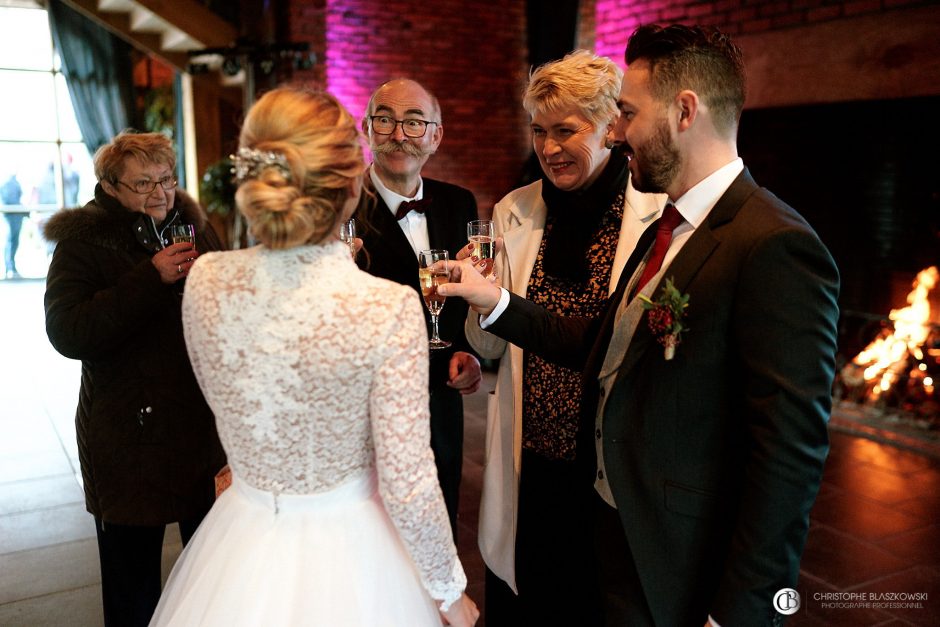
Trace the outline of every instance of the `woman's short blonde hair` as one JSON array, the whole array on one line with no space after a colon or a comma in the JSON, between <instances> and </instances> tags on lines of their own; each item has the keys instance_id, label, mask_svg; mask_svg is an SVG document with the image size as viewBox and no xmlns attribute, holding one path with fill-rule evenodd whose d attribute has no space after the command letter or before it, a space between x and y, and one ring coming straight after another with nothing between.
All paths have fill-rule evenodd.
<instances>
[{"instance_id":1,"label":"woman's short blonde hair","mask_svg":"<svg viewBox=\"0 0 940 627\"><path fill-rule=\"evenodd\" d=\"M241 182L236 193L237 207L247 219L252 235L269 248L280 249L321 241L333 230L354 186L350 185L365 171L361 137L354 119L331 94L298 87L280 87L263 95L248 112L240 136L240 147L283 155L287 172L277 167L267 167Z\"/></svg>"},{"instance_id":2,"label":"woman's short blonde hair","mask_svg":"<svg viewBox=\"0 0 940 627\"><path fill-rule=\"evenodd\" d=\"M610 59L585 50L575 50L562 59L545 63L531 72L523 96L523 106L532 118L538 113L557 112L574 109L579 111L598 128L611 124L619 115L617 104L624 71Z\"/></svg>"},{"instance_id":3,"label":"woman's short blonde hair","mask_svg":"<svg viewBox=\"0 0 940 627\"><path fill-rule=\"evenodd\" d=\"M123 173L126 157L133 157L140 163L144 165L152 164L167 165L172 171L176 167L176 155L172 142L169 137L161 133L140 133L130 128L118 134L111 142L100 147L96 152L93 159L95 174L98 181L106 181L115 186Z\"/></svg>"}]
</instances>

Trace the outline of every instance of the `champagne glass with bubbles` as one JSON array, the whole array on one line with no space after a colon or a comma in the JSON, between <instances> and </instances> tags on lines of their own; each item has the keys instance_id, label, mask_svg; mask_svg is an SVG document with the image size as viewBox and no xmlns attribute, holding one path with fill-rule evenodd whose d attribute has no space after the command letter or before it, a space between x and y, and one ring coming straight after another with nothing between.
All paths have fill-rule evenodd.
<instances>
[{"instance_id":1,"label":"champagne glass with bubbles","mask_svg":"<svg viewBox=\"0 0 940 627\"><path fill-rule=\"evenodd\" d=\"M482 272L483 276L487 276L492 272L494 263L495 253L495 237L494 224L492 220L476 220L468 222L467 227L468 240L473 246L473 250L472 255L485 263Z\"/></svg>"},{"instance_id":2,"label":"champagne glass with bubbles","mask_svg":"<svg viewBox=\"0 0 940 627\"><path fill-rule=\"evenodd\" d=\"M448 252L444 250L433 249L421 251L419 255L419 281L426 306L430 312L432 323L432 336L429 342L429 349L439 349L449 347L452 343L439 338L438 317L444 305L446 298L438 293L438 287L449 282Z\"/></svg>"}]
</instances>

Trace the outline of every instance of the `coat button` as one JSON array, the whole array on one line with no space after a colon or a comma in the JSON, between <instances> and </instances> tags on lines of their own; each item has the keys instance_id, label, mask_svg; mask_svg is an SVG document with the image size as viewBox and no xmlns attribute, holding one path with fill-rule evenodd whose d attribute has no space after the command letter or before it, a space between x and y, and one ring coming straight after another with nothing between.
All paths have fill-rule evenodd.
<instances>
[{"instance_id":1,"label":"coat button","mask_svg":"<svg viewBox=\"0 0 940 627\"><path fill-rule=\"evenodd\" d=\"M598 470L597 475L598 479L602 480L604 479L604 475L603 470Z\"/></svg>"},{"instance_id":2,"label":"coat button","mask_svg":"<svg viewBox=\"0 0 940 627\"><path fill-rule=\"evenodd\" d=\"M602 436L602 433L600 429L596 429L595 435L596 437L596 439L600 440Z\"/></svg>"}]
</instances>

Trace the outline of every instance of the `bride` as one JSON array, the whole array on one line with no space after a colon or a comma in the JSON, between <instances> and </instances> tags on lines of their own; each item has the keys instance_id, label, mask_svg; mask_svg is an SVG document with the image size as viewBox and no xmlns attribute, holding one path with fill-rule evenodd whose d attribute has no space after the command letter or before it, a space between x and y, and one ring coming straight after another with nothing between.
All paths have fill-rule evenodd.
<instances>
[{"instance_id":1,"label":"bride","mask_svg":"<svg viewBox=\"0 0 940 627\"><path fill-rule=\"evenodd\" d=\"M196 376L214 414L233 474L232 486L220 496L174 567L150 625L255 625L392 626L473 625L480 613L463 591L467 581L455 549L429 443L427 336L421 306L412 289L360 272L336 234L339 223L349 218L358 199L364 163L355 120L331 95L294 88L279 88L264 95L250 110L241 133L235 171L240 184L235 199L260 247L200 256L188 278L182 310L186 341Z\"/></svg>"}]
</instances>

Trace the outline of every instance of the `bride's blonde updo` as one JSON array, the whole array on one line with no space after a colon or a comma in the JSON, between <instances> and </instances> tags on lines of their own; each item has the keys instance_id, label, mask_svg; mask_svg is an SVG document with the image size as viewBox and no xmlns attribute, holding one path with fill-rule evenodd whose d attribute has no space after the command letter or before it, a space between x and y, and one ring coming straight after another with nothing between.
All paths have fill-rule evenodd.
<instances>
[{"instance_id":1,"label":"bride's blonde updo","mask_svg":"<svg viewBox=\"0 0 940 627\"><path fill-rule=\"evenodd\" d=\"M280 87L265 94L250 108L240 135L239 154L236 158L236 172L240 182L236 195L236 204L248 222L251 234L266 247L280 249L320 242L332 232L350 195L351 183L365 171L365 165L359 132L352 116L331 94L294 87Z\"/></svg>"}]
</instances>

